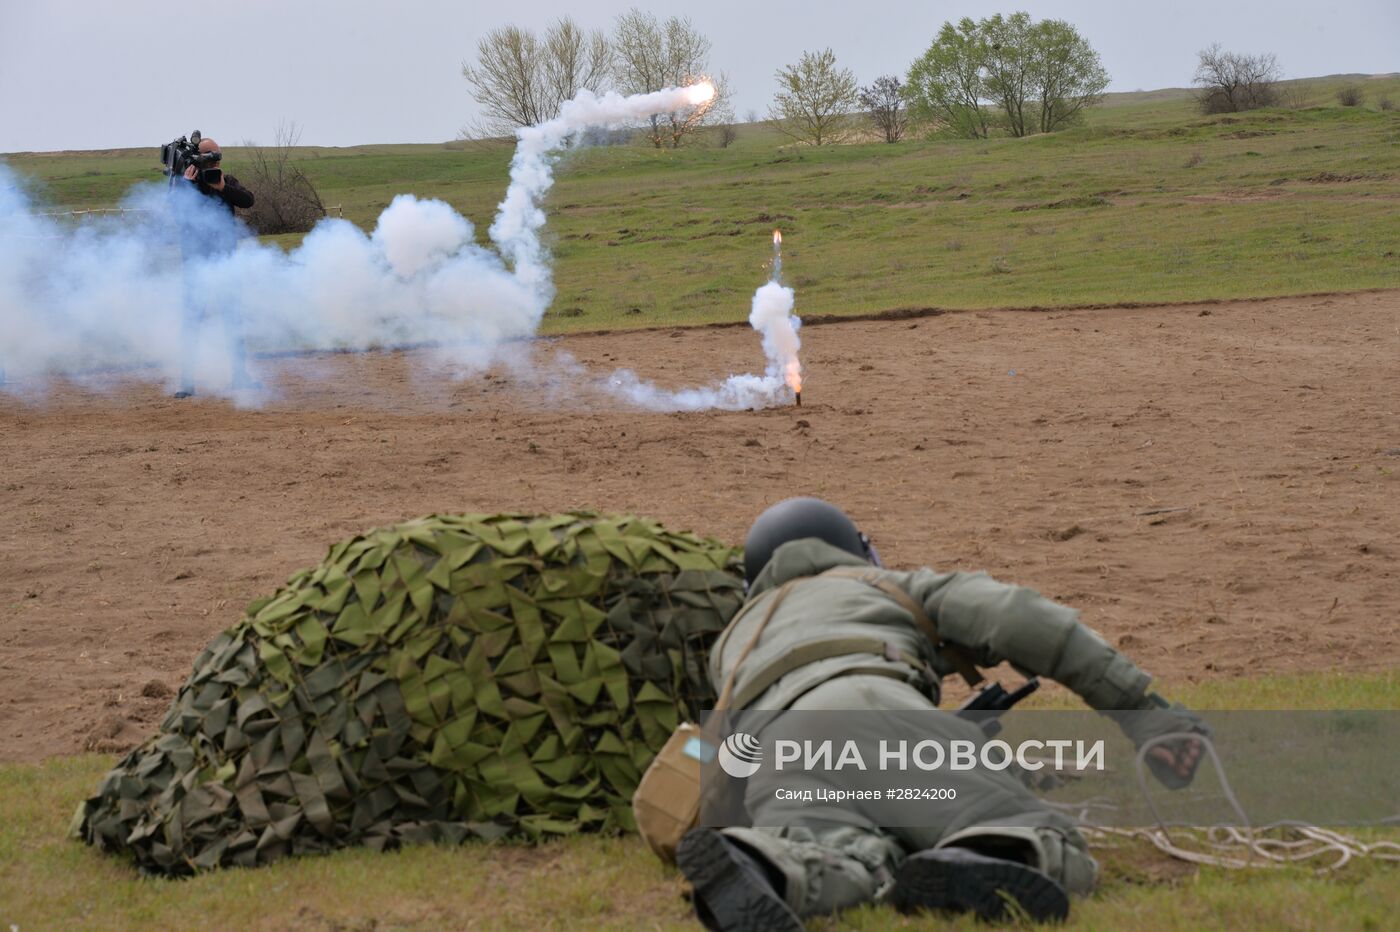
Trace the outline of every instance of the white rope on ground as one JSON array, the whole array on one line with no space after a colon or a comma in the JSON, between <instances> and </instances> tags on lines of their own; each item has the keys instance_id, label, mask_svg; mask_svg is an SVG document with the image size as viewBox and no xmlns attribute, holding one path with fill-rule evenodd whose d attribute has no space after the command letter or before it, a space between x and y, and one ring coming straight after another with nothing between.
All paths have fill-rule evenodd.
<instances>
[{"instance_id":1,"label":"white rope on ground","mask_svg":"<svg viewBox=\"0 0 1400 932\"><path fill-rule=\"evenodd\" d=\"M81 216L91 214L105 214L114 213L118 214L135 213L151 213L151 209L145 208L105 207L103 208L93 208L36 212L37 216L55 217L68 216Z\"/></svg>"},{"instance_id":2,"label":"white rope on ground","mask_svg":"<svg viewBox=\"0 0 1400 932\"><path fill-rule=\"evenodd\" d=\"M71 217L79 217L95 214L116 214L124 216L128 214L148 214L157 212L147 208L105 207L35 212L30 215L52 218ZM43 241L61 240L67 238L64 234L48 235L41 235L10 233L0 233L4 238Z\"/></svg>"},{"instance_id":3,"label":"white rope on ground","mask_svg":"<svg viewBox=\"0 0 1400 932\"><path fill-rule=\"evenodd\" d=\"M94 208L63 211L53 211L37 212L34 216L55 217L73 217L94 214L103 214L154 213L148 208L132 208L114 207L112 208ZM8 233L0 234L13 239L40 240L58 240L66 238L61 235L33 235ZM324 216L331 217L331 211L335 211L337 217L343 217L343 210L341 204L330 207L324 208Z\"/></svg>"},{"instance_id":4,"label":"white rope on ground","mask_svg":"<svg viewBox=\"0 0 1400 932\"><path fill-rule=\"evenodd\" d=\"M153 213L150 208L105 207L103 208L93 208L36 212L35 215L48 217L81 216L91 214L102 214ZM343 205L331 205L323 208L323 215L327 217L331 216L333 211L336 217L343 217Z\"/></svg>"},{"instance_id":5,"label":"white rope on ground","mask_svg":"<svg viewBox=\"0 0 1400 932\"><path fill-rule=\"evenodd\" d=\"M1280 867L1330 857L1334 860L1314 868L1321 873L1336 871L1354 859L1364 858L1400 862L1400 843L1388 840L1366 843L1343 833L1296 821L1278 822L1256 828L1251 825L1226 776L1211 739L1197 733L1185 732L1162 735L1143 743L1135 760L1137 782L1157 824L1155 828L1117 828L1089 823L1083 826L1083 835L1093 843L1110 848L1107 839L1116 837L1145 840L1169 856L1192 863L1229 869L1244 869L1254 867ZM1162 743L1185 739L1200 741L1215 766L1223 793L1239 819L1240 827L1178 828L1170 832L1160 814L1147 782L1146 753ZM1098 799L1075 805L1081 821L1086 821L1092 809L1113 809ZM1384 820L1387 824L1397 821L1393 818Z\"/></svg>"},{"instance_id":6,"label":"white rope on ground","mask_svg":"<svg viewBox=\"0 0 1400 932\"><path fill-rule=\"evenodd\" d=\"M1304 824L1278 823L1245 832L1235 828L1177 829L1176 840L1163 829L1124 829L1105 827L1083 828L1083 834L1095 846L1112 847L1104 843L1109 835L1147 841L1167 855L1182 861L1228 869L1269 868L1305 862L1331 855L1336 856L1331 863L1321 865L1316 868L1321 873L1336 871L1356 857L1400 862L1400 844L1384 840L1368 844L1338 832ZM1291 837L1268 836L1265 832L1291 832Z\"/></svg>"}]
</instances>

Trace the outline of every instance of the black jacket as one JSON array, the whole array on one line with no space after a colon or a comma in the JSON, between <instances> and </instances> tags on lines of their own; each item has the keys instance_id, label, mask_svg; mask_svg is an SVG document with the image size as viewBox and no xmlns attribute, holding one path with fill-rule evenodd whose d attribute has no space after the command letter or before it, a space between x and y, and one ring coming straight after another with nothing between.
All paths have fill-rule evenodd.
<instances>
[{"instance_id":1,"label":"black jacket","mask_svg":"<svg viewBox=\"0 0 1400 932\"><path fill-rule=\"evenodd\" d=\"M254 203L253 193L241 185L233 175L224 174L225 185L223 190L215 190L207 185L201 180L197 180L195 184L198 191L205 196L221 200L229 209L232 214L234 207L247 209L252 207Z\"/></svg>"}]
</instances>

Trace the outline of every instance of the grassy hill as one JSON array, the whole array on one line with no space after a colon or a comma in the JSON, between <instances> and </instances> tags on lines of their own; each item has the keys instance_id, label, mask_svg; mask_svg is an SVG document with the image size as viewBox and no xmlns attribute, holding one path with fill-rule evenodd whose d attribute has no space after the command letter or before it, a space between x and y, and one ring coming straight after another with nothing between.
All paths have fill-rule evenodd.
<instances>
[{"instance_id":1,"label":"grassy hill","mask_svg":"<svg viewBox=\"0 0 1400 932\"><path fill-rule=\"evenodd\" d=\"M920 138L894 145L795 146L763 125L744 125L728 149L702 145L675 151L626 146L581 150L563 155L547 206L559 293L546 326L555 330L739 320L747 315L749 294L763 278L772 228L784 229L787 280L797 287L800 313L849 314L919 306L974 307L1177 301L1400 286L1400 226L1394 220L1400 189L1400 112L1378 109L1382 96L1400 104L1400 77L1335 76L1299 82L1303 107L1212 117L1194 113L1189 92L1181 89L1113 95L1078 128L1047 136L977 140ZM296 158L330 204L367 230L396 193L444 199L472 220L482 240L506 185L511 146L500 142L299 149ZM158 180L153 149L91 153L20 154L5 160L35 182L36 197L54 208L111 206L134 181ZM1364 108L1338 108L1334 93L1347 82L1361 83L1368 94ZM239 148L227 147L226 166L236 176L243 161Z\"/></svg>"}]
</instances>

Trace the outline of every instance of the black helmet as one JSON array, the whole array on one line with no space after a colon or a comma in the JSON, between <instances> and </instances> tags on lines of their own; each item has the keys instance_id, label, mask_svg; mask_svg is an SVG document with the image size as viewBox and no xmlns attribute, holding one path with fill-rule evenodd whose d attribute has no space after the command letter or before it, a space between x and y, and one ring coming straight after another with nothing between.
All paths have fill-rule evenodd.
<instances>
[{"instance_id":1,"label":"black helmet","mask_svg":"<svg viewBox=\"0 0 1400 932\"><path fill-rule=\"evenodd\" d=\"M789 541L814 537L861 558L878 564L873 548L847 515L834 505L816 498L792 498L771 506L756 519L748 533L745 545L745 575L748 582L753 582L779 546Z\"/></svg>"}]
</instances>

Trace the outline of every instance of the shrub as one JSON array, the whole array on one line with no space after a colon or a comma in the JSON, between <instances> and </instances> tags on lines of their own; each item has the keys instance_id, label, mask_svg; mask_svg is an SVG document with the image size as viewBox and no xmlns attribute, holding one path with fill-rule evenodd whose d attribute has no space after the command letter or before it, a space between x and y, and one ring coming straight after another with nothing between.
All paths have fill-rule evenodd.
<instances>
[{"instance_id":1,"label":"shrub","mask_svg":"<svg viewBox=\"0 0 1400 932\"><path fill-rule=\"evenodd\" d=\"M270 148L250 144L250 166L248 172L248 186L254 193L254 205L245 213L245 219L261 235L285 233L307 232L326 215L325 208L314 186L304 173L291 160L300 133L295 124L282 124L277 127L274 143Z\"/></svg>"},{"instance_id":2,"label":"shrub","mask_svg":"<svg viewBox=\"0 0 1400 932\"><path fill-rule=\"evenodd\" d=\"M1344 107L1356 107L1361 106L1364 102L1364 92L1360 86L1355 84L1350 84L1339 89L1336 96L1340 105Z\"/></svg>"}]
</instances>

